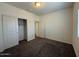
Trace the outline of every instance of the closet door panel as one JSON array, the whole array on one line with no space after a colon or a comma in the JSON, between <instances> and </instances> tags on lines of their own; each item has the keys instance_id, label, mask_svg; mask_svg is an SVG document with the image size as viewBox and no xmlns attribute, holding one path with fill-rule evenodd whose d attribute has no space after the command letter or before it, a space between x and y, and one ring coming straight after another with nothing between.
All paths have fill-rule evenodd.
<instances>
[{"instance_id":1,"label":"closet door panel","mask_svg":"<svg viewBox=\"0 0 79 59\"><path fill-rule=\"evenodd\" d=\"M2 18L0 14L0 52L1 52L5 49L2 47L4 47L3 43L3 39L2 28Z\"/></svg>"},{"instance_id":2,"label":"closet door panel","mask_svg":"<svg viewBox=\"0 0 79 59\"><path fill-rule=\"evenodd\" d=\"M18 44L18 22L17 18L10 16L3 16L3 33L4 31L3 35L4 33L4 39L5 49L8 48L12 47Z\"/></svg>"}]
</instances>

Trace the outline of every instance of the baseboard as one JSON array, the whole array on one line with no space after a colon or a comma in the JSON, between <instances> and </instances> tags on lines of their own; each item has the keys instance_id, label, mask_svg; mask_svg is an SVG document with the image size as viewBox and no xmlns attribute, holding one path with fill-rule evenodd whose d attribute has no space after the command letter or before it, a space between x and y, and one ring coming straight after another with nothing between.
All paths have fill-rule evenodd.
<instances>
[{"instance_id":1,"label":"baseboard","mask_svg":"<svg viewBox=\"0 0 79 59\"><path fill-rule=\"evenodd\" d=\"M74 45L73 46L74 50L77 57L79 57L79 56L76 49Z\"/></svg>"},{"instance_id":2,"label":"baseboard","mask_svg":"<svg viewBox=\"0 0 79 59\"><path fill-rule=\"evenodd\" d=\"M38 37L35 38L46 39L47 39L55 41L66 44L68 44L73 45L70 43L60 41L47 38L41 37L36 36Z\"/></svg>"}]
</instances>

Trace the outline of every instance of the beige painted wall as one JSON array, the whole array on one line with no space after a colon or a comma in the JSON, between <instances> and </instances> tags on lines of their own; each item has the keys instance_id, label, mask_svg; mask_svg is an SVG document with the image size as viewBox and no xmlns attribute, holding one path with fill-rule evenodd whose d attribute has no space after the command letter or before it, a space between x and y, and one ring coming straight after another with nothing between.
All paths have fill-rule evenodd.
<instances>
[{"instance_id":1,"label":"beige painted wall","mask_svg":"<svg viewBox=\"0 0 79 59\"><path fill-rule=\"evenodd\" d=\"M3 15L9 15L19 18L27 19L27 35L28 41L29 41L35 38L35 25L34 24L36 19L39 19L37 18L39 17L34 14L19 8L17 8L13 6L9 5L5 3L0 3L0 14Z\"/></svg>"},{"instance_id":2,"label":"beige painted wall","mask_svg":"<svg viewBox=\"0 0 79 59\"><path fill-rule=\"evenodd\" d=\"M42 37L48 38L53 40L62 41L60 42L70 43L71 45L72 41L72 35L73 37L72 33L73 29L72 31L73 27L72 24L73 22L72 21L73 19L72 8L69 8L61 10L54 12L50 13L40 17L40 29L39 36Z\"/></svg>"},{"instance_id":3,"label":"beige painted wall","mask_svg":"<svg viewBox=\"0 0 79 59\"><path fill-rule=\"evenodd\" d=\"M77 56L79 56L79 39L77 35L77 25L78 23L77 22L79 19L78 20L79 14L78 16L79 12L79 3L74 3L73 14L73 46Z\"/></svg>"},{"instance_id":4,"label":"beige painted wall","mask_svg":"<svg viewBox=\"0 0 79 59\"><path fill-rule=\"evenodd\" d=\"M3 37L2 34L3 36L2 29L2 18L0 13L0 51L1 53L4 49L3 48Z\"/></svg>"}]
</instances>

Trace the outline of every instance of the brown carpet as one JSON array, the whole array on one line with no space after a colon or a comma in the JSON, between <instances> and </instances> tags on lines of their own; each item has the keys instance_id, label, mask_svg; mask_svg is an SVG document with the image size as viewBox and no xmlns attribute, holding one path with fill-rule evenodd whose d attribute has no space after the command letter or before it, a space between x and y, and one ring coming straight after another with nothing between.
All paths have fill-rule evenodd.
<instances>
[{"instance_id":1,"label":"brown carpet","mask_svg":"<svg viewBox=\"0 0 79 59\"><path fill-rule=\"evenodd\" d=\"M4 56L10 57L14 56L15 57L75 57L76 56L73 48L71 44L68 44L56 41L47 39L37 38L33 40L32 40L29 42L24 41L20 42L20 44L14 47L7 49L3 52L1 53L8 53L11 55L0 55L2 56L6 57Z\"/></svg>"}]
</instances>

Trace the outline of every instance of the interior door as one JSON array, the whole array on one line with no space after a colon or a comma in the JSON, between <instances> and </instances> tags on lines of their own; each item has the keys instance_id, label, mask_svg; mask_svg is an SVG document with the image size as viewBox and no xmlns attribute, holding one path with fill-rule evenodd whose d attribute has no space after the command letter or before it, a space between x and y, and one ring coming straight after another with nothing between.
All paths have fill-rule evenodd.
<instances>
[{"instance_id":1,"label":"interior door","mask_svg":"<svg viewBox=\"0 0 79 59\"><path fill-rule=\"evenodd\" d=\"M3 15L3 32L4 38L3 36L5 47L5 49L12 47L18 44L18 19L12 16L9 16Z\"/></svg>"},{"instance_id":2,"label":"interior door","mask_svg":"<svg viewBox=\"0 0 79 59\"><path fill-rule=\"evenodd\" d=\"M2 18L0 14L0 52L1 52L5 49L2 47L4 47L3 43L3 39L2 28Z\"/></svg>"},{"instance_id":3,"label":"interior door","mask_svg":"<svg viewBox=\"0 0 79 59\"><path fill-rule=\"evenodd\" d=\"M19 25L19 41L24 40L24 26L23 25Z\"/></svg>"},{"instance_id":4,"label":"interior door","mask_svg":"<svg viewBox=\"0 0 79 59\"><path fill-rule=\"evenodd\" d=\"M35 23L35 30L36 32L35 31L36 36L39 36L39 22L37 20Z\"/></svg>"},{"instance_id":5,"label":"interior door","mask_svg":"<svg viewBox=\"0 0 79 59\"><path fill-rule=\"evenodd\" d=\"M18 29L19 33L19 41L24 40L24 26L23 19L18 19L18 24L19 24L18 28L20 29Z\"/></svg>"}]
</instances>

